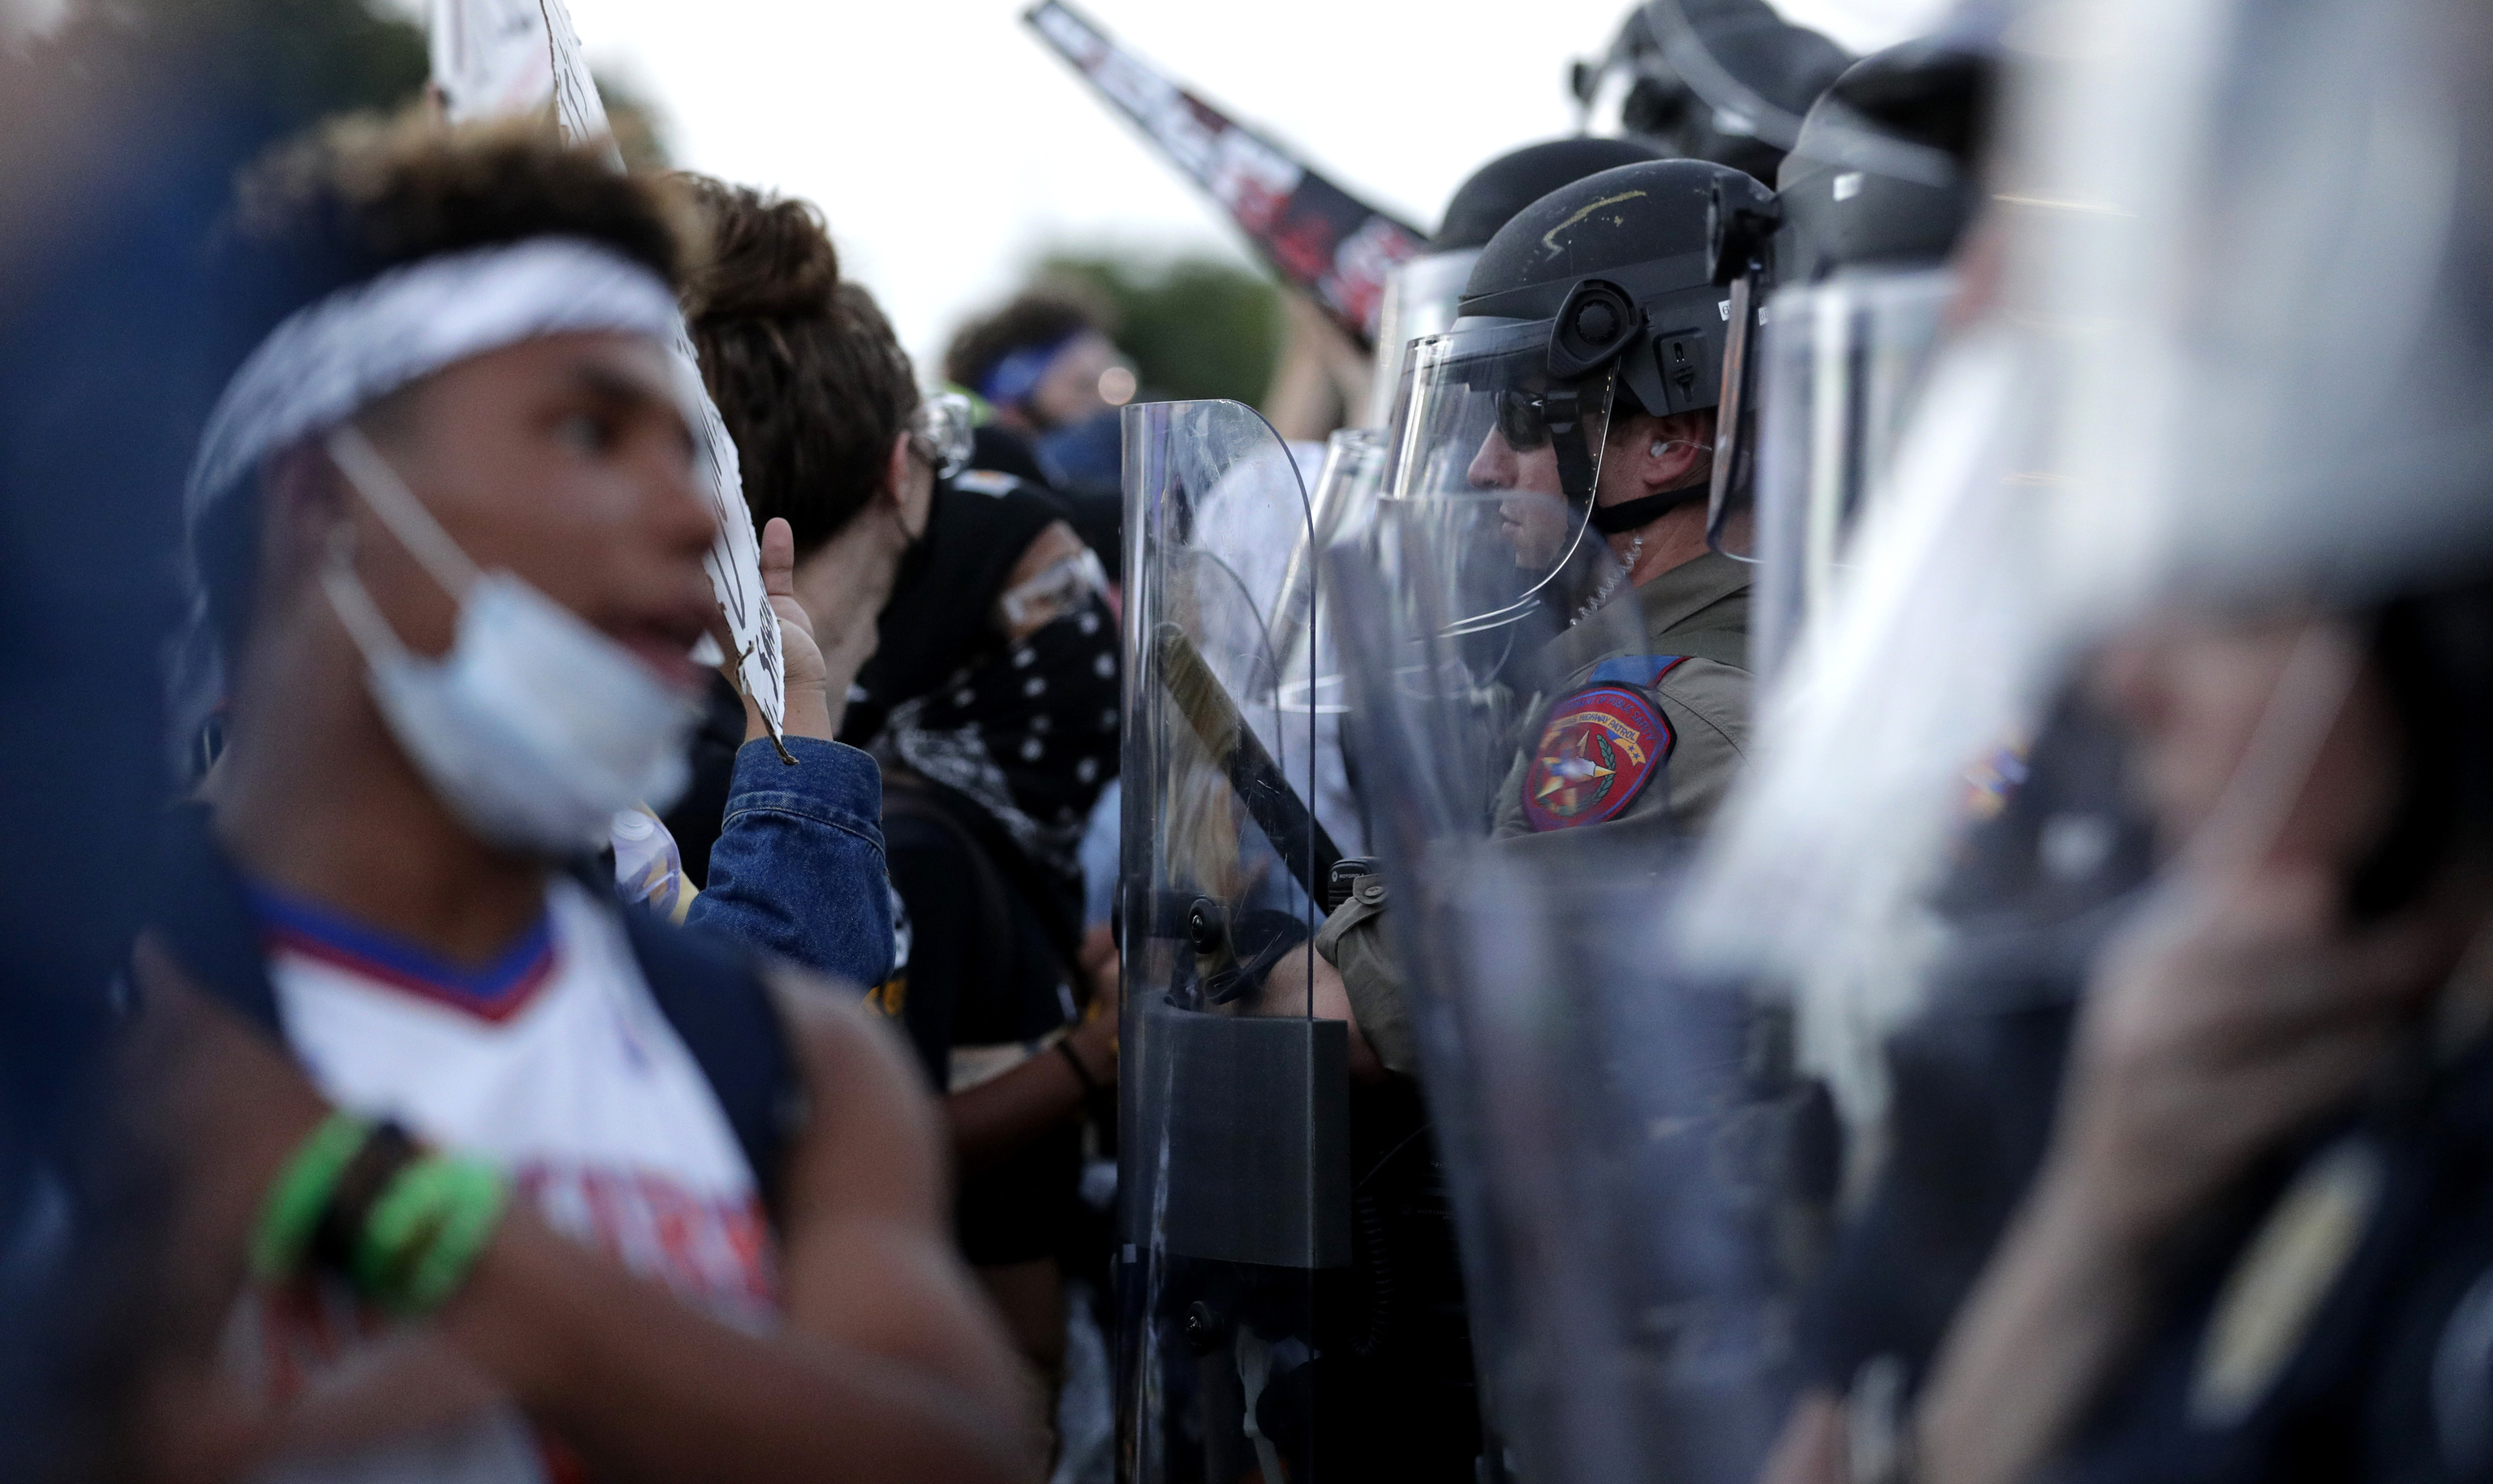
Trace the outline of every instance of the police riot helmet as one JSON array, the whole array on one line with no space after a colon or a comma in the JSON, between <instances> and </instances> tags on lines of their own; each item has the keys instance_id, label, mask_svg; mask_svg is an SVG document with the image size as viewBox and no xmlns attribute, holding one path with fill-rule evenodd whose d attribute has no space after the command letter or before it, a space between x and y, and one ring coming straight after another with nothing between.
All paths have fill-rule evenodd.
<instances>
[{"instance_id":1,"label":"police riot helmet","mask_svg":"<svg viewBox=\"0 0 2493 1484\"><path fill-rule=\"evenodd\" d=\"M1670 156L1722 163L1763 179L1771 178L1806 109L1851 61L1851 55L1822 34L1786 21L1761 0L1651 0L1631 12L1602 63L1578 64L1573 85L1579 103L1589 109L1609 76L1623 74L1629 79L1618 105L1618 127Z\"/></svg>"},{"instance_id":2,"label":"police riot helmet","mask_svg":"<svg viewBox=\"0 0 2493 1484\"><path fill-rule=\"evenodd\" d=\"M1532 203L1489 238L1467 279L1451 331L1413 342L1388 458L1385 491L1408 510L1429 507L1444 516L1442 551L1467 549L1457 524L1512 557L1508 568L1488 561L1498 579L1450 607L1456 622L1495 627L1553 607L1562 615L1580 615L1619 585L1607 548L1585 534L1632 532L1704 491L1702 485L1655 492L1622 488L1604 501L1603 457L1614 416L1667 417L1716 406L1727 309L1710 270L1708 216L1721 209L1760 210L1771 196L1753 177L1700 161L1646 161L1588 175Z\"/></svg>"},{"instance_id":3,"label":"police riot helmet","mask_svg":"<svg viewBox=\"0 0 2493 1484\"><path fill-rule=\"evenodd\" d=\"M1456 190L1430 246L1435 252L1483 248L1512 218L1550 193L1598 172L1663 158L1651 145L1628 137L1576 136L1533 143L1502 154L1477 169Z\"/></svg>"},{"instance_id":4,"label":"police riot helmet","mask_svg":"<svg viewBox=\"0 0 2493 1484\"><path fill-rule=\"evenodd\" d=\"M1661 158L1649 144L1617 137L1577 136L1532 143L1502 154L1474 171L1454 193L1427 252L1391 270L1379 322L1377 366L1369 405L1376 424L1387 423L1400 380L1403 349L1416 339L1444 332L1453 323L1461 290L1482 249L1517 214L1550 193L1599 171Z\"/></svg>"},{"instance_id":5,"label":"police riot helmet","mask_svg":"<svg viewBox=\"0 0 2493 1484\"><path fill-rule=\"evenodd\" d=\"M1947 258L1980 203L1974 170L1990 125L1997 63L1990 51L1960 37L1919 39L1871 55L1850 66L1806 115L1798 140L1782 164L1776 181L1784 226L1777 245L1779 282L1787 286L1815 282L1849 265L1931 264Z\"/></svg>"},{"instance_id":6,"label":"police riot helmet","mask_svg":"<svg viewBox=\"0 0 2493 1484\"><path fill-rule=\"evenodd\" d=\"M1723 509L1754 508L1754 554L1758 561L1754 659L1767 684L1812 610L1822 608L1844 574L1850 531L1880 485L1960 282L1949 261L1985 198L1978 178L1991 125L1997 68L1996 35L1962 26L1873 54L1847 70L1810 111L1779 175L1772 252L1778 287L1756 326L1734 325L1735 340L1756 331L1759 353L1737 358L1757 376L1753 460L1741 427L1729 430L1736 445L1721 466L1754 476L1747 490L1727 490Z\"/></svg>"},{"instance_id":7,"label":"police riot helmet","mask_svg":"<svg viewBox=\"0 0 2493 1484\"><path fill-rule=\"evenodd\" d=\"M1619 395L1653 416L1711 408L1719 401L1725 307L1712 269L1710 218L1721 206L1763 208L1770 194L1756 179L1734 169L1695 160L1662 160L1598 172L1546 196L1516 217L1487 244L1458 303L1461 317L1537 328L1547 341L1547 371L1552 381L1577 381L1605 368L1615 371Z\"/></svg>"}]
</instances>

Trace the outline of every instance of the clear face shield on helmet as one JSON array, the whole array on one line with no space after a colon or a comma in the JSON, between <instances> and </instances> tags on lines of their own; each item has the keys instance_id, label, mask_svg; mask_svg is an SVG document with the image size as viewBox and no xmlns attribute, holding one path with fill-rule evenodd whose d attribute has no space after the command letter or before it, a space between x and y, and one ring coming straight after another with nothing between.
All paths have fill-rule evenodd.
<instances>
[{"instance_id":1,"label":"clear face shield on helmet","mask_svg":"<svg viewBox=\"0 0 2493 1484\"><path fill-rule=\"evenodd\" d=\"M1758 357L1760 331L1769 314L1764 300L1768 291L1767 244L1776 223L1771 203L1731 198L1717 185L1708 217L1715 280L1728 290L1722 307L1726 330L1714 447L1707 490L1706 539L1709 549L1744 562L1757 562L1756 453L1760 420Z\"/></svg>"},{"instance_id":2,"label":"clear face shield on helmet","mask_svg":"<svg viewBox=\"0 0 2493 1484\"><path fill-rule=\"evenodd\" d=\"M1420 530L1442 568L1436 580L1448 634L1545 637L1607 599L1618 587L1619 565L1587 520L1601 478L1615 375L1608 366L1571 381L1551 374L1548 325L1492 321L1415 342L1388 459L1384 498L1396 507L1396 529L1407 543Z\"/></svg>"}]
</instances>

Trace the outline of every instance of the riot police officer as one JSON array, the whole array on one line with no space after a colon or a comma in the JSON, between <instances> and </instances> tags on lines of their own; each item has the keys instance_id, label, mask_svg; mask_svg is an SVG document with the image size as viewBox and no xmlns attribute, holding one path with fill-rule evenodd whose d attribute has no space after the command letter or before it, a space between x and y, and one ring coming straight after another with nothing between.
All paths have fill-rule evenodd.
<instances>
[{"instance_id":1,"label":"riot police officer","mask_svg":"<svg viewBox=\"0 0 2493 1484\"><path fill-rule=\"evenodd\" d=\"M1745 565L1709 548L1715 425L1731 303L1715 278L1709 219L1764 207L1763 187L1719 165L1667 160L1589 175L1517 215L1481 252L1451 332L1415 341L1372 521L1328 553L1329 615L1350 674L1351 735L1385 857L1304 954L1282 960L1273 978L1293 1002L1348 1023L1384 1069L1410 1074L1425 1092L1457 1220L1484 1408L1499 1445L1492 1462L1531 1478L1717 1475L1719 1459L1755 1457L1774 1420L1744 1400L1753 1371L1769 1366L1783 1281L1768 1234L1788 1208L1759 1194L1746 1156L1710 1159L1721 1141L1781 1143L1788 1083L1775 1031L1730 995L1677 992L1645 935L1680 847L1703 829L1737 771L1747 725ZM1696 1383L1670 1357L1692 1347L1713 1351ZM1697 1272L1685 1256L1737 1251L1731 1268ZM1657 1048L1687 1062L1670 1072L1637 1057Z\"/></svg>"},{"instance_id":2,"label":"riot police officer","mask_svg":"<svg viewBox=\"0 0 2493 1484\"><path fill-rule=\"evenodd\" d=\"M1844 1093L1856 1198L1802 1314L1803 1393L1785 1428L1777 1469L1801 1471L1853 1432L1873 1458L1926 1372L1931 1355L2041 1158L2084 965L2143 876L2148 842L2129 803L2117 737L2083 694L2060 697L2027 736L2006 739L1984 773L1984 805L1924 919L1946 941L1912 966L1871 970L1914 985L1910 1019L1855 1033L1856 1047L1817 1057L1811 1071ZM1794 650L1840 617L1863 576L1854 538L1894 490L1895 450L1922 398L1947 309L1969 288L1960 253L1984 199L1980 176L1997 104L1998 45L1992 29L1965 24L1870 55L1847 71L1810 111L1777 178L1776 290L1758 323L1755 501L1758 579L1755 647L1761 687L1776 686ZM1793 976L1800 1004L1820 1006L1866 974L1855 959ZM1821 1047L1844 1033L1804 1010L1806 1033Z\"/></svg>"},{"instance_id":3,"label":"riot police officer","mask_svg":"<svg viewBox=\"0 0 2493 1484\"><path fill-rule=\"evenodd\" d=\"M1690 834L1703 829L1738 769L1747 729L1748 567L1707 546L1707 519L1729 301L1713 275L1709 220L1721 206L1762 208L1765 189L1740 172L1693 161L1656 161L1601 171L1542 198L1496 232L1471 272L1454 331L1414 344L1402 426L1395 430L1387 495L1397 503L1401 570L1435 572L1427 622L1454 638L1505 698L1476 720L1477 798L1495 835L1507 838L1650 818ZM1318 996L1331 993L1388 1069L1417 1071L1417 1054L1393 951L1384 938L1382 878L1366 878L1316 938Z\"/></svg>"},{"instance_id":4,"label":"riot police officer","mask_svg":"<svg viewBox=\"0 0 2493 1484\"><path fill-rule=\"evenodd\" d=\"M1856 908L1927 884L1960 841L1947 785L1965 747L2073 679L2110 697L2133 738L2164 857L2152 907L2096 963L2042 1169L1876 1473L1953 1481L2022 1479L2481 1478L2491 1471L2486 1089L2491 1086L2482 966L2493 819L2483 785L2489 675L2484 320L2487 31L2476 7L2406 0L2249 13L2221 6L2117 5L2095 16L2103 50L2062 60L2001 180L2003 271L1947 351L1934 384L2041 393L1950 406L1956 481L1904 489L1860 540L1918 531L1927 561L1888 583L1901 600L1850 644L1854 682L1813 661L1789 745L1724 838L1715 904L1774 881L1787 902ZM1818 1458L1818 1478L1861 1477L1859 1438ZM1764 841L1812 814L1828 818L1762 870ZM1875 717L1884 746L1857 745Z\"/></svg>"},{"instance_id":5,"label":"riot police officer","mask_svg":"<svg viewBox=\"0 0 2493 1484\"><path fill-rule=\"evenodd\" d=\"M2083 468L2120 544L2091 540L2083 505L2071 510L2061 579L2077 598L2150 600L2089 631L2090 672L2129 724L2171 858L2156 909L2098 967L2043 1174L1945 1347L1918 1420L1924 1472L1937 1478L2211 1479L2482 1479L2493 1475L2493 1214L2485 1197L2493 1085L2482 948L2493 926L2493 810L2483 785L2493 705L2493 542L2483 496L2488 332L2477 306L2488 267L2484 158L2493 48L2478 7L2418 0L2254 15L2188 63L2156 58L2142 99L2136 52L2077 69L2044 137L2065 144L2114 102L2195 112L2192 130L2104 151L2089 183L2123 216L2110 235L2054 223L2028 239L2059 308L2111 307L2117 282L2197 284L2143 318L2144 344L2077 346L2066 405L2072 441L2122 431L2106 392L2141 382L2189 389L2147 438L2141 479L2115 485ZM2347 387L2319 410L2300 371L2340 345ZM2394 154L2348 151L2350 119L2395 120ZM2359 306L2318 307L2350 273L2342 248L2361 243ZM2176 146L2205 167L2187 195L2169 193ZM2054 255L2080 242L2105 278Z\"/></svg>"}]
</instances>

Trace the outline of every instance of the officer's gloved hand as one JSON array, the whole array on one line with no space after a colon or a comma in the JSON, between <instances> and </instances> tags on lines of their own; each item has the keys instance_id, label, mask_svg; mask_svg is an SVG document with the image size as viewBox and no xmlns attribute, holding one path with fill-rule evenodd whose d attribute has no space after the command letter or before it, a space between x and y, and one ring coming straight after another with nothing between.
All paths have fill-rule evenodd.
<instances>
[{"instance_id":1,"label":"officer's gloved hand","mask_svg":"<svg viewBox=\"0 0 2493 1484\"><path fill-rule=\"evenodd\" d=\"M1246 911L1228 923L1221 945L1232 962L1211 972L1205 979L1205 995L1212 1004L1226 1005L1246 996L1262 985L1282 956L1307 939L1309 932L1297 914L1266 908Z\"/></svg>"}]
</instances>

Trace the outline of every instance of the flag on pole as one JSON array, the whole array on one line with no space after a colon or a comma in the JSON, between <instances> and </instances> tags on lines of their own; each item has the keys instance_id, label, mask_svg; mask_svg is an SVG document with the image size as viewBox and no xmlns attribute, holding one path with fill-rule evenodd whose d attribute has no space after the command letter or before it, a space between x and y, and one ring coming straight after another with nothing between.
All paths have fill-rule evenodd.
<instances>
[{"instance_id":1,"label":"flag on pole","mask_svg":"<svg viewBox=\"0 0 2493 1484\"><path fill-rule=\"evenodd\" d=\"M1123 48L1063 0L1043 0L1023 18L1119 112L1226 211L1277 274L1306 292L1364 346L1372 346L1389 271L1425 251L1424 234L1366 203Z\"/></svg>"}]
</instances>

